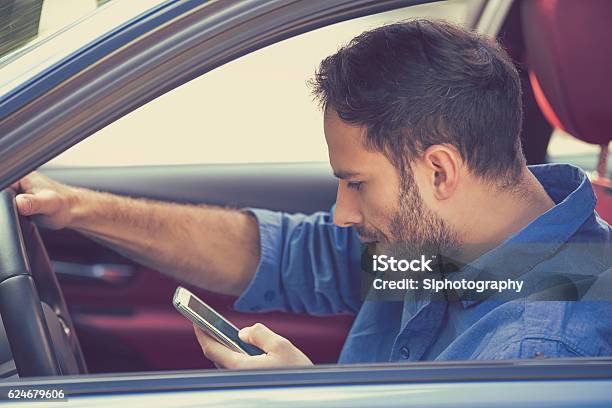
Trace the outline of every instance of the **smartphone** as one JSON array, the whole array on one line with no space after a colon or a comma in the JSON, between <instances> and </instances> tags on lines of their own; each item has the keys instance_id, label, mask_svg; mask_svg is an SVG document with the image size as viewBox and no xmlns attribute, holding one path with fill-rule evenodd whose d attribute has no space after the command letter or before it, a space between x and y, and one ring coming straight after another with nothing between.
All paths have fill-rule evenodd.
<instances>
[{"instance_id":1,"label":"smartphone","mask_svg":"<svg viewBox=\"0 0 612 408\"><path fill-rule=\"evenodd\" d=\"M258 348L250 344L243 342L238 336L238 329L204 302L188 290L180 286L176 290L173 297L173 304L178 311L208 334L222 344L235 351L253 356L265 353Z\"/></svg>"}]
</instances>

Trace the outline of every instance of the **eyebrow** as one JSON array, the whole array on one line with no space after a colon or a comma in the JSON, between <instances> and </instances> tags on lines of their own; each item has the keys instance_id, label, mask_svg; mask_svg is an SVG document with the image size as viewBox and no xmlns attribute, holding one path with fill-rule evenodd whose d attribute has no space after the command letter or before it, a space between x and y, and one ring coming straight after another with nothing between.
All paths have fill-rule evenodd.
<instances>
[{"instance_id":1,"label":"eyebrow","mask_svg":"<svg viewBox=\"0 0 612 408\"><path fill-rule=\"evenodd\" d=\"M338 170L340 171L334 171L334 176L340 179L347 179L355 177L359 175L361 173L356 172L346 171Z\"/></svg>"}]
</instances>

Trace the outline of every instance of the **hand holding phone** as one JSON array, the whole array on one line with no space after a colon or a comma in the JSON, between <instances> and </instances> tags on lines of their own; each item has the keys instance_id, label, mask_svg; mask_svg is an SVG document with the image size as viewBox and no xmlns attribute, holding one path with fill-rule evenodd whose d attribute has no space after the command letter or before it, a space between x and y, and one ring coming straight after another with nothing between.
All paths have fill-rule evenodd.
<instances>
[{"instance_id":1,"label":"hand holding phone","mask_svg":"<svg viewBox=\"0 0 612 408\"><path fill-rule=\"evenodd\" d=\"M235 351L252 356L264 354L262 350L250 344L243 342L238 335L238 329L231 323L225 319L213 309L200 299L188 290L180 286L176 290L173 297L173 303L176 309L205 332L222 344Z\"/></svg>"}]
</instances>

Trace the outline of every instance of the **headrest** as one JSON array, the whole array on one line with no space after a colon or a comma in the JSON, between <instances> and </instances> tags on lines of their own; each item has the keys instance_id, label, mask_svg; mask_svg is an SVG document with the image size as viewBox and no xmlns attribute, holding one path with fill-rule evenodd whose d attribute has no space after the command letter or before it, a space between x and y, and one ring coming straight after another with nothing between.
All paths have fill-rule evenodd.
<instances>
[{"instance_id":1,"label":"headrest","mask_svg":"<svg viewBox=\"0 0 612 408\"><path fill-rule=\"evenodd\" d=\"M544 114L552 125L561 129L586 142L602 145L607 145L612 138L612 0L524 0L521 5L522 25L527 52L527 63L531 70L530 77L536 98Z\"/></svg>"}]
</instances>

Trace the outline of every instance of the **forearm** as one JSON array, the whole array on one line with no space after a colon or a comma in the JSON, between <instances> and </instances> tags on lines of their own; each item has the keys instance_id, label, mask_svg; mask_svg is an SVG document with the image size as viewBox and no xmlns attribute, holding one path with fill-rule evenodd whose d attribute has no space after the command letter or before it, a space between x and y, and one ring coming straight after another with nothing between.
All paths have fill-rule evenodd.
<instances>
[{"instance_id":1,"label":"forearm","mask_svg":"<svg viewBox=\"0 0 612 408\"><path fill-rule=\"evenodd\" d=\"M82 189L74 189L75 195L71 208L71 221L68 227L80 232L142 264L179 279L209 290L234 295L240 294L251 280L259 260L259 238L257 221L248 214L218 207L185 205L130 198Z\"/></svg>"}]
</instances>

